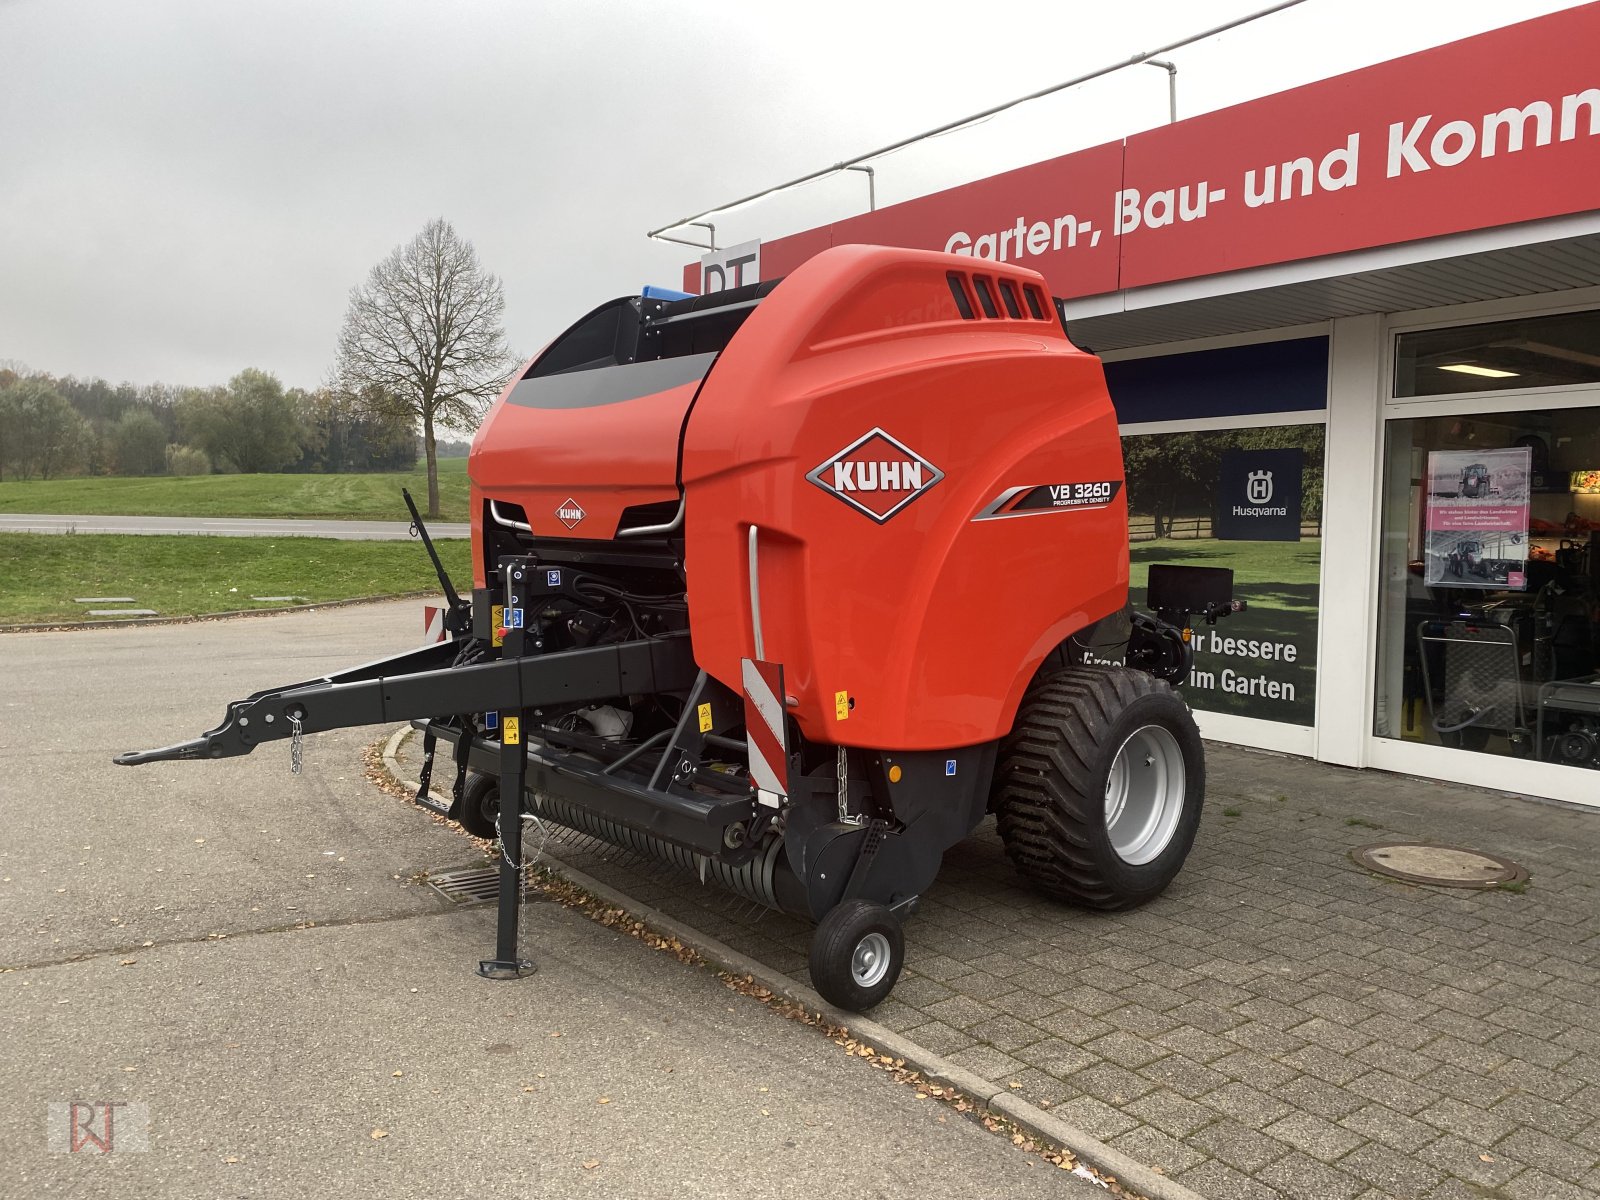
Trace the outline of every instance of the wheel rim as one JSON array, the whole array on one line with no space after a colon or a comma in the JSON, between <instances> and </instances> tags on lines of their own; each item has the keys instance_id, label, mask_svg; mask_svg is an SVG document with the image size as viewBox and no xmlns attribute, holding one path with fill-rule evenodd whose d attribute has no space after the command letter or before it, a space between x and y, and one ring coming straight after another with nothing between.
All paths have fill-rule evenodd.
<instances>
[{"instance_id":1,"label":"wheel rim","mask_svg":"<svg viewBox=\"0 0 1600 1200\"><path fill-rule=\"evenodd\" d=\"M1107 779L1105 794L1106 825L1110 842L1118 857L1130 865L1142 865L1158 857L1172 841L1184 808L1186 788L1186 773L1182 752L1174 735L1164 727L1150 724L1133 731L1118 750Z\"/></svg>"},{"instance_id":2,"label":"wheel rim","mask_svg":"<svg viewBox=\"0 0 1600 1200\"><path fill-rule=\"evenodd\" d=\"M871 988L881 982L889 970L891 953L889 941L885 934L878 932L867 933L857 944L852 955L851 970L854 983L861 988Z\"/></svg>"}]
</instances>

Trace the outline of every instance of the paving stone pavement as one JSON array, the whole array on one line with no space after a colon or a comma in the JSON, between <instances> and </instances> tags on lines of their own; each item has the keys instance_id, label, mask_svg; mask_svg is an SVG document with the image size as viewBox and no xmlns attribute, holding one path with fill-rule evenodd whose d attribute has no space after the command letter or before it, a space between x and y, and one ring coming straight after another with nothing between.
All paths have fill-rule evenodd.
<instances>
[{"instance_id":1,"label":"paving stone pavement","mask_svg":"<svg viewBox=\"0 0 1600 1200\"><path fill-rule=\"evenodd\" d=\"M1034 895L1009 865L991 821L947 856L939 881L907 928L907 965L893 995L871 1015L884 1024L1040 1105L1214 1200L1410 1197L1542 1200L1600 1196L1600 888L1600 813L1376 772L1359 772L1210 744L1207 810L1191 860L1167 894L1139 911L1088 915ZM580 869L798 979L805 979L809 926L729 900L682 875L619 861L567 842L557 852ZM1417 887L1362 871L1348 857L1350 849L1385 839L1439 841L1512 857L1533 874L1525 893Z\"/></svg>"}]
</instances>

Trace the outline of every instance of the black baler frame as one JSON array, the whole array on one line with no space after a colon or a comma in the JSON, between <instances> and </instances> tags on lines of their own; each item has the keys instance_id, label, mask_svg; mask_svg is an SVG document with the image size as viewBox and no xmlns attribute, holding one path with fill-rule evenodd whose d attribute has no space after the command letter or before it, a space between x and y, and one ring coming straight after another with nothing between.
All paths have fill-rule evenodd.
<instances>
[{"instance_id":1,"label":"black baler frame","mask_svg":"<svg viewBox=\"0 0 1600 1200\"><path fill-rule=\"evenodd\" d=\"M518 935L525 871L521 852L524 815L555 799L619 829L697 856L702 874L713 863L721 881L768 904L819 921L845 900L867 899L902 917L914 912L946 849L965 838L983 817L995 764L996 743L938 751L890 752L796 743L781 771L788 801L777 809L762 803L749 776L710 769L705 760L744 753L746 741L730 736L747 723L746 700L698 668L687 631L675 631L578 649L548 650L526 616L544 565L537 556L502 556L494 573L502 585L473 597L478 622L505 600L499 658L480 663L491 639L465 635L464 605L453 639L331 675L261 692L229 704L222 723L192 741L116 757L118 765L244 755L260 744L338 728L408 721L427 732L429 749L417 802L438 811L427 795L434 743L442 738L455 746L457 806L468 767L498 778L502 798L496 825L501 856L495 957L479 963L479 973L491 978L520 977L534 965L519 957ZM564 711L644 694L682 697L683 708L674 725L632 745L549 725L544 709ZM1181 629L1151 618L1134 620L1128 662L1172 679L1188 674L1187 607L1198 600L1182 593ZM1208 623L1242 606L1231 601L1202 606ZM759 888L748 881L765 870Z\"/></svg>"}]
</instances>

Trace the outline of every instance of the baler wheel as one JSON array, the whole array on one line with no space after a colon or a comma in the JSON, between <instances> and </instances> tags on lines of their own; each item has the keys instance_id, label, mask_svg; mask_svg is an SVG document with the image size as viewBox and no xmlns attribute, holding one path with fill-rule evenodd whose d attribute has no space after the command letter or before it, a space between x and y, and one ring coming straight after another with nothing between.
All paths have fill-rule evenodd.
<instances>
[{"instance_id":1,"label":"baler wheel","mask_svg":"<svg viewBox=\"0 0 1600 1200\"><path fill-rule=\"evenodd\" d=\"M463 791L462 802L457 818L464 829L470 834L478 838L492 839L496 837L500 794L499 781L497 777L469 771Z\"/></svg>"},{"instance_id":2,"label":"baler wheel","mask_svg":"<svg viewBox=\"0 0 1600 1200\"><path fill-rule=\"evenodd\" d=\"M1204 755L1198 730L1186 705L1167 683L1132 668L1078 665L1035 682L1023 700L1012 734L1002 743L991 802L1007 852L1021 874L1043 893L1081 907L1112 911L1134 907L1156 897L1178 873L1194 841L1204 796Z\"/></svg>"},{"instance_id":3,"label":"baler wheel","mask_svg":"<svg viewBox=\"0 0 1600 1200\"><path fill-rule=\"evenodd\" d=\"M825 914L812 936L809 958L810 975L814 986L825 1000L847 1011L862 1012L876 1005L889 994L903 966L904 938L899 920L886 906L859 898L842 902Z\"/></svg>"}]
</instances>

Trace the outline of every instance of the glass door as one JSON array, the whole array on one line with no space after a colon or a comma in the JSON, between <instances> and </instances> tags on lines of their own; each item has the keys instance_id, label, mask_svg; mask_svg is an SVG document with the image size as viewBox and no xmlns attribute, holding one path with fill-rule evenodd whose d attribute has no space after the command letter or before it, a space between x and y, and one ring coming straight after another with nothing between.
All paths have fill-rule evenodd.
<instances>
[{"instance_id":1,"label":"glass door","mask_svg":"<svg viewBox=\"0 0 1600 1200\"><path fill-rule=\"evenodd\" d=\"M1600 313L1587 311L1401 334L1397 341L1394 416L1387 423L1381 502L1379 607L1373 733L1389 747L1416 747L1417 756L1396 748L1375 754L1376 765L1399 765L1441 750L1464 751L1450 775L1464 780L1600 803L1600 393ZM1535 787L1534 777L1559 781Z\"/></svg>"}]
</instances>

